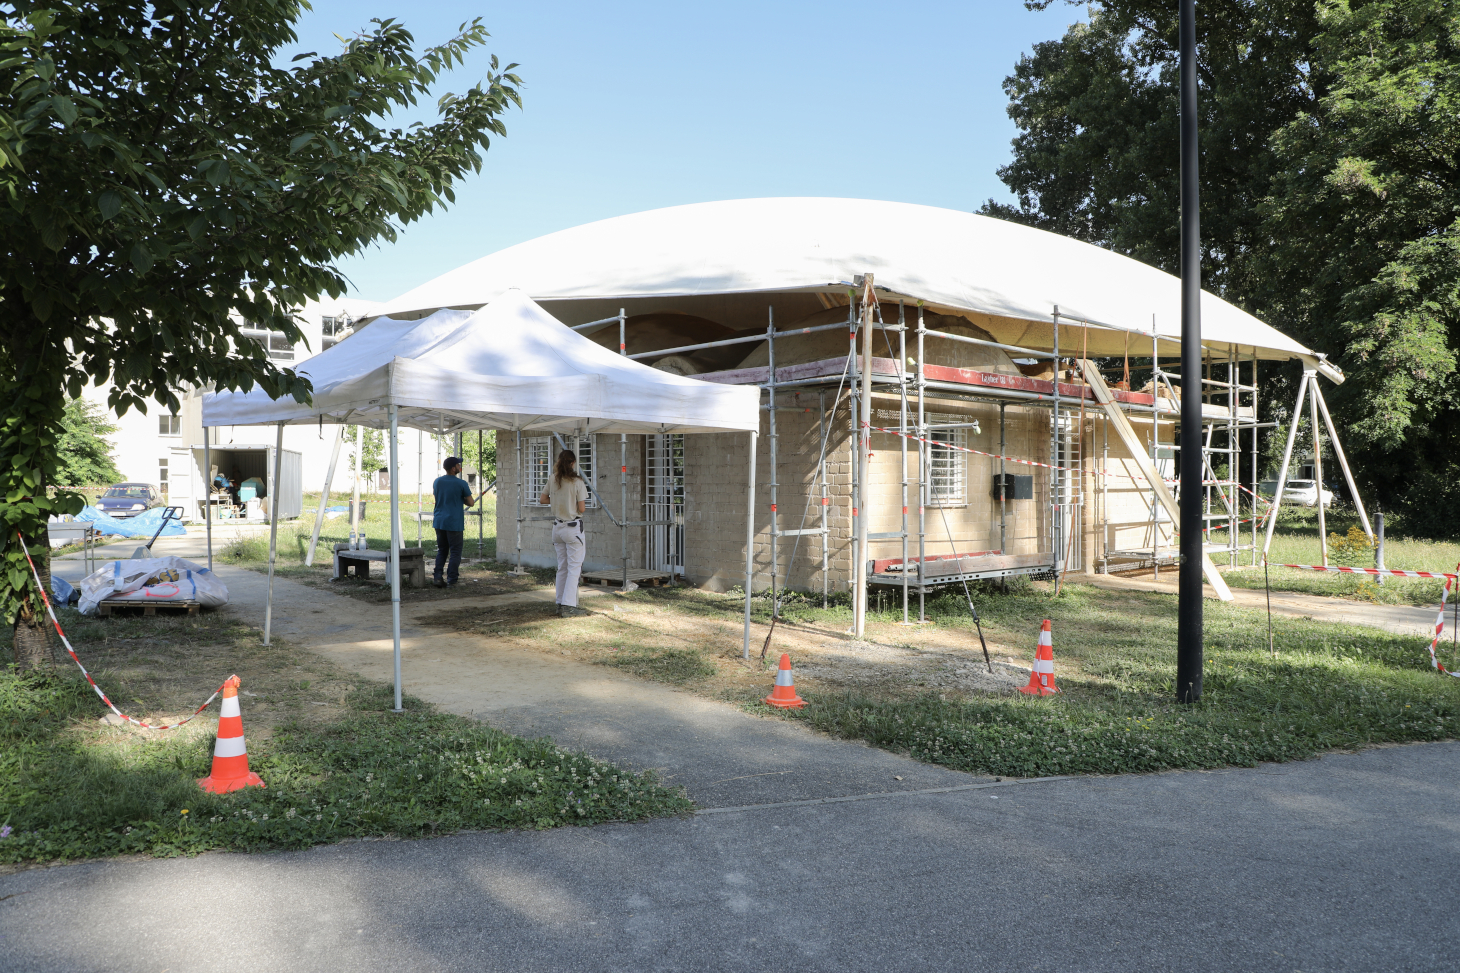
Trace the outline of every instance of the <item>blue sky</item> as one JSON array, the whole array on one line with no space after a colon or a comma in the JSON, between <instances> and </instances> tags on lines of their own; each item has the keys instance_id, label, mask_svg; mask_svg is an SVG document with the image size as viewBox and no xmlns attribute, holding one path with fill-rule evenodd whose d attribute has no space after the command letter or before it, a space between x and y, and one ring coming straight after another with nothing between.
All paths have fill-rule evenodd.
<instances>
[{"instance_id":1,"label":"blue sky","mask_svg":"<svg viewBox=\"0 0 1460 973\"><path fill-rule=\"evenodd\" d=\"M1009 198L994 171L1008 160L1013 129L1000 83L1035 42L1059 36L1086 8L1060 4L1038 14L1017 0L881 3L742 0L734 5L651 2L587 3L547 1L509 5L433 0L413 4L375 0L316 0L300 24L300 50L334 51L335 36L365 29L372 17L396 17L425 45L445 39L464 21L480 15L493 36L487 48L443 80L439 92L464 90L485 76L490 53L521 64L523 107L506 115L508 137L493 142L481 174L459 186L455 207L407 227L396 243L378 246L341 264L359 297L384 301L471 259L540 235L595 220L669 205L745 197L808 195L877 198L973 211L988 197ZM421 120L434 114L434 101L422 104Z\"/></svg>"}]
</instances>

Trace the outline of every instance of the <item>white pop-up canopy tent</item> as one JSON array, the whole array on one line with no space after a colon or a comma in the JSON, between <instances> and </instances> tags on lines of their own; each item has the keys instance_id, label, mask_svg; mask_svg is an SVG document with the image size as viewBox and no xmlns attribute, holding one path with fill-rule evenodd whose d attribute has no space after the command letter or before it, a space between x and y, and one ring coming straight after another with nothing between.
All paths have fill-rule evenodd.
<instances>
[{"instance_id":1,"label":"white pop-up canopy tent","mask_svg":"<svg viewBox=\"0 0 1460 973\"><path fill-rule=\"evenodd\" d=\"M476 312L443 310L419 320L380 319L302 365L299 370L314 386L312 403L272 398L262 391L210 393L203 400L203 426L276 424L281 443L284 425L328 422L390 429L391 472L398 470L397 436L400 425L438 432L483 429L572 433L749 433L751 440L747 519L746 651L749 637L749 579L753 510L755 438L759 427L759 389L715 384L656 370L618 355L573 332L518 290L509 289ZM400 653L399 476L390 476L392 610L397 710L401 704ZM271 503L270 581L264 640L269 638L278 507Z\"/></svg>"}]
</instances>

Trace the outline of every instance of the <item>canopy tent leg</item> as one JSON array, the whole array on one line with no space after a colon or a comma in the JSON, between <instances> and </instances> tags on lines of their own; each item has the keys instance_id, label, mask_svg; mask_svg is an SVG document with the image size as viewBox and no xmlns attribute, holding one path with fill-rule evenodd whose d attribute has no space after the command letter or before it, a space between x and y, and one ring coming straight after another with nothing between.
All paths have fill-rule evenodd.
<instances>
[{"instance_id":1,"label":"canopy tent leg","mask_svg":"<svg viewBox=\"0 0 1460 973\"><path fill-rule=\"evenodd\" d=\"M749 468L747 498L746 527L746 555L744 593L745 597L744 606L743 656L746 661L750 658L751 601L753 584L753 551L755 535L754 511L756 475L757 431L749 431Z\"/></svg>"},{"instance_id":2,"label":"canopy tent leg","mask_svg":"<svg viewBox=\"0 0 1460 973\"><path fill-rule=\"evenodd\" d=\"M418 483L417 512L417 547L422 546L422 526L421 521L423 509L423 451L424 431L418 428L418 448L417 479Z\"/></svg>"},{"instance_id":3,"label":"canopy tent leg","mask_svg":"<svg viewBox=\"0 0 1460 973\"><path fill-rule=\"evenodd\" d=\"M778 506L778 430L776 413L778 402L776 383L774 310L769 306L768 311L767 344L768 352L768 386L769 406L767 432L768 445L770 528L770 581L771 615L773 620L779 616L778 579L779 558L778 543L779 529Z\"/></svg>"},{"instance_id":4,"label":"canopy tent leg","mask_svg":"<svg viewBox=\"0 0 1460 973\"><path fill-rule=\"evenodd\" d=\"M523 467L522 437L520 430L515 432L515 449L517 478L515 499L517 508L515 541L516 547L516 566L512 573L519 576L526 573L522 566L522 535L525 505L524 488L525 477Z\"/></svg>"},{"instance_id":5,"label":"canopy tent leg","mask_svg":"<svg viewBox=\"0 0 1460 973\"><path fill-rule=\"evenodd\" d=\"M484 524L484 508L481 503L486 487L482 460L483 454L483 431L478 429L478 450L476 463L478 478L478 524L479 528L478 549L478 556L480 562L484 557L484 542L483 538Z\"/></svg>"},{"instance_id":6,"label":"canopy tent leg","mask_svg":"<svg viewBox=\"0 0 1460 973\"><path fill-rule=\"evenodd\" d=\"M872 274L868 273L864 279L862 301L863 348L862 353L860 417L857 445L859 464L857 471L859 508L856 523L856 560L852 568L856 586L853 595L853 635L860 639L865 633L868 586L866 563L869 557L868 532L871 502L870 489L870 435L873 347L873 309L876 301Z\"/></svg>"},{"instance_id":7,"label":"canopy tent leg","mask_svg":"<svg viewBox=\"0 0 1460 973\"><path fill-rule=\"evenodd\" d=\"M364 426L356 425L356 432L354 462L354 472L350 518L350 546L352 550L357 548L359 533L362 527L360 515L360 487L362 472L363 434Z\"/></svg>"},{"instance_id":8,"label":"canopy tent leg","mask_svg":"<svg viewBox=\"0 0 1460 973\"><path fill-rule=\"evenodd\" d=\"M1355 507L1366 533L1372 540L1375 535L1360 497L1355 480L1352 474L1337 433L1319 386L1315 380L1313 390L1313 396L1319 408L1331 438L1331 443L1354 501Z\"/></svg>"},{"instance_id":9,"label":"canopy tent leg","mask_svg":"<svg viewBox=\"0 0 1460 973\"><path fill-rule=\"evenodd\" d=\"M321 497L316 515L310 543L304 563L307 567L312 565L323 523L330 492L343 437L343 427L336 426L333 446Z\"/></svg>"},{"instance_id":10,"label":"canopy tent leg","mask_svg":"<svg viewBox=\"0 0 1460 973\"><path fill-rule=\"evenodd\" d=\"M264 646L270 646L273 590L277 543L277 533L284 423L278 423L277 428L273 482L269 486L270 532L268 567L268 581L266 601L266 611L263 641Z\"/></svg>"},{"instance_id":11,"label":"canopy tent leg","mask_svg":"<svg viewBox=\"0 0 1460 973\"><path fill-rule=\"evenodd\" d=\"M204 499L207 548L207 566L210 573L213 568L213 551L211 529L211 497L214 487L213 476L211 467L210 448L211 428L203 426L205 479Z\"/></svg>"},{"instance_id":12,"label":"canopy tent leg","mask_svg":"<svg viewBox=\"0 0 1460 973\"><path fill-rule=\"evenodd\" d=\"M399 512L398 407L391 404L388 408L390 442L389 465L391 534L389 568L391 592L394 681L394 712L403 713L401 675L401 639L400 550L401 545Z\"/></svg>"},{"instance_id":13,"label":"canopy tent leg","mask_svg":"<svg viewBox=\"0 0 1460 973\"><path fill-rule=\"evenodd\" d=\"M1317 373L1305 369L1300 383L1297 397L1293 411L1290 428L1286 442L1278 480L1266 529L1263 547L1264 562L1269 551L1284 491L1298 424L1310 380Z\"/></svg>"}]
</instances>

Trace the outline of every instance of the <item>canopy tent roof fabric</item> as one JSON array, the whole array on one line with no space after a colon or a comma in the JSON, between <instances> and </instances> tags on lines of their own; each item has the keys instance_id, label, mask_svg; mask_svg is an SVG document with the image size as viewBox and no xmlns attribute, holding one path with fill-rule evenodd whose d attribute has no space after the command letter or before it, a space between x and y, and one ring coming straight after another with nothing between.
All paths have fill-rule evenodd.
<instances>
[{"instance_id":1,"label":"canopy tent roof fabric","mask_svg":"<svg viewBox=\"0 0 1460 973\"><path fill-rule=\"evenodd\" d=\"M489 304L477 311L443 310L416 321L380 318L298 368L313 383L313 404L271 398L260 389L205 394L202 409L204 426L344 422L381 428L389 426L387 407L398 406L399 424L443 432L476 428L591 433L678 433L752 431L759 426L759 389L719 385L663 372L622 357L571 331L518 289L500 289Z\"/></svg>"},{"instance_id":2,"label":"canopy tent roof fabric","mask_svg":"<svg viewBox=\"0 0 1460 973\"><path fill-rule=\"evenodd\" d=\"M953 313L969 312L1000 341L1045 351L1052 349L1054 312L1059 311L1063 349L1085 348L1090 356L1147 353L1153 329L1164 353L1176 353L1180 335L1180 282L1177 278L1125 256L1046 231L958 211L905 203L835 198L767 198L683 205L603 220L540 237L475 260L386 303L381 314L410 317L444 308L476 308L491 301L507 287L519 287L538 301L681 297L745 293L799 291L846 294L856 275L872 272L880 297L916 301ZM1214 352L1279 360L1323 357L1211 293L1202 294L1203 344ZM1067 325L1091 327L1072 335Z\"/></svg>"}]
</instances>

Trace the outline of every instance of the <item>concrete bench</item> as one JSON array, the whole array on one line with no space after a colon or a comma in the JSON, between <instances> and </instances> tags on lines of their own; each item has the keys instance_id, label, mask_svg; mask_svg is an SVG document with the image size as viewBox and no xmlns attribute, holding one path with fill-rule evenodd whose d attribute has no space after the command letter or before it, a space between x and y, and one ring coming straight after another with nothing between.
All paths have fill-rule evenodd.
<instances>
[{"instance_id":1,"label":"concrete bench","mask_svg":"<svg viewBox=\"0 0 1460 973\"><path fill-rule=\"evenodd\" d=\"M370 578L370 566L372 562L388 565L390 557L388 552L369 550L351 550L346 543L336 543L334 550L334 580L348 575L352 567L356 578L366 579ZM407 579L412 587L421 588L426 587L427 573L424 548L413 547L400 549L400 570L403 581Z\"/></svg>"}]
</instances>

